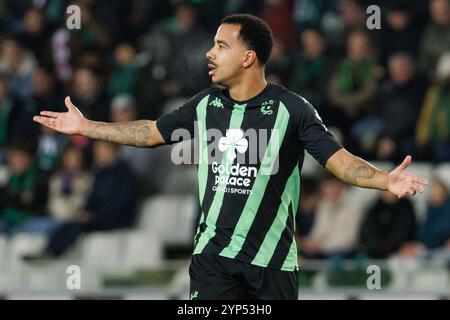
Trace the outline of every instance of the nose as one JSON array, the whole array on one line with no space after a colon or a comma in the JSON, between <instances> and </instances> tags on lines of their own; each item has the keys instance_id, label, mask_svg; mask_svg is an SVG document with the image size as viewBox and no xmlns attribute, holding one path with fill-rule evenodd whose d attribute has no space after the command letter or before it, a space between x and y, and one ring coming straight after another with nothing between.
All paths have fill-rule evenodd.
<instances>
[{"instance_id":1,"label":"nose","mask_svg":"<svg viewBox=\"0 0 450 320\"><path fill-rule=\"evenodd\" d=\"M208 60L213 60L213 48L210 49L210 50L206 52L206 56Z\"/></svg>"}]
</instances>

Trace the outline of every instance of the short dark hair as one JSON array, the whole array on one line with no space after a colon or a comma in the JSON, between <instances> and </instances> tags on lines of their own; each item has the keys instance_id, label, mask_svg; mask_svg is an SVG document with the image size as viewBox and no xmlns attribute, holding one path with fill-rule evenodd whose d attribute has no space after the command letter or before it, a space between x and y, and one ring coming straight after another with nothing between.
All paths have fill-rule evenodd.
<instances>
[{"instance_id":1,"label":"short dark hair","mask_svg":"<svg viewBox=\"0 0 450 320\"><path fill-rule=\"evenodd\" d=\"M259 61L264 65L268 60L272 50L273 44L273 38L271 29L265 21L255 16L248 14L233 14L222 18L222 24L236 24L241 26L239 35L243 42L247 45L249 49L254 50Z\"/></svg>"}]
</instances>

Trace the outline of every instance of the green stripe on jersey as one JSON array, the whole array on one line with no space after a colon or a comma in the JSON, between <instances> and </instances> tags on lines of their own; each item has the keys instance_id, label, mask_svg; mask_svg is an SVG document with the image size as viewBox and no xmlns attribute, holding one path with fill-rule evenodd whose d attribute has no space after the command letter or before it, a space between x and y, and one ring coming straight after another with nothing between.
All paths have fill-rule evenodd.
<instances>
[{"instance_id":1,"label":"green stripe on jersey","mask_svg":"<svg viewBox=\"0 0 450 320\"><path fill-rule=\"evenodd\" d=\"M270 178L270 173L276 160L283 140L285 135L289 120L289 113L284 104L280 102L274 127L266 150L249 196L235 228L229 245L221 251L220 255L225 257L234 258L241 250L251 226L252 225L261 202L263 198L266 188Z\"/></svg>"},{"instance_id":2,"label":"green stripe on jersey","mask_svg":"<svg viewBox=\"0 0 450 320\"><path fill-rule=\"evenodd\" d=\"M195 254L201 253L211 238L215 237L215 232L217 219L221 209L225 192L222 190L226 187L226 183L219 182L217 189L218 189L215 193L214 198L208 213L206 220L206 229L200 237L198 243L195 248L194 253ZM245 108L245 104L241 105L235 104L232 113L228 130L233 129L240 129L244 116ZM226 152L224 152L222 158L222 164L227 167L233 163L226 157ZM225 177L225 179L219 179L222 181L227 181L227 176L230 174L225 172L220 175Z\"/></svg>"},{"instance_id":3,"label":"green stripe on jersey","mask_svg":"<svg viewBox=\"0 0 450 320\"><path fill-rule=\"evenodd\" d=\"M295 236L294 236L292 240L292 241L289 252L283 265L281 269L283 271L291 271L298 270L298 269L297 248Z\"/></svg>"},{"instance_id":4,"label":"green stripe on jersey","mask_svg":"<svg viewBox=\"0 0 450 320\"><path fill-rule=\"evenodd\" d=\"M297 247L295 235L293 237L289 252L281 269L281 270L286 271L298 270L298 260ZM294 231L296 225L295 220L298 209L299 198L300 192L300 174L299 169L297 163L296 170L296 179L298 183L294 185L293 194L293 200L292 204L293 210L293 218L292 216L293 221Z\"/></svg>"},{"instance_id":5,"label":"green stripe on jersey","mask_svg":"<svg viewBox=\"0 0 450 320\"><path fill-rule=\"evenodd\" d=\"M198 175L199 199L200 203L200 207L202 207L207 181L208 171L208 159L207 144L206 121L206 111L209 99L209 95L207 95L199 103L196 108L198 129L199 135L199 152ZM202 214L196 234L195 239L199 231L200 226L204 221L205 215L202 209L201 215Z\"/></svg>"},{"instance_id":6,"label":"green stripe on jersey","mask_svg":"<svg viewBox=\"0 0 450 320\"><path fill-rule=\"evenodd\" d=\"M277 212L277 214L268 232L267 232L263 242L259 250L252 263L259 266L267 267L276 249L277 245L286 226L289 218L289 207L291 203L293 203L295 198L298 198L299 186L299 178L298 167L296 164L291 175L287 181L286 185L281 197L281 202ZM293 217L295 219L295 212Z\"/></svg>"}]
</instances>

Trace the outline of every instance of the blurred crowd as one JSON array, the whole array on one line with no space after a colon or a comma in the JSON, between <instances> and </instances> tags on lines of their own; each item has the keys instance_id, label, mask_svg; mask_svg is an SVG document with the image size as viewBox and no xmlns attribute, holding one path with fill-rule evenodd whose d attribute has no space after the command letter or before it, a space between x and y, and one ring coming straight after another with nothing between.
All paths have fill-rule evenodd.
<instances>
[{"instance_id":1,"label":"blurred crowd","mask_svg":"<svg viewBox=\"0 0 450 320\"><path fill-rule=\"evenodd\" d=\"M327 174L318 181L307 177L302 178L302 199L299 204L300 208L297 218L297 238L300 245L300 254L306 259L341 259L363 257L368 257L374 259L384 259L394 256L405 258L415 257L430 258L437 256L446 256L450 249L450 182L436 176L431 183L431 189L427 198L424 217L420 217L415 206L409 198L400 199L388 191L382 192L374 202L370 202L368 206L364 201L355 201L355 195L349 186L332 175Z\"/></svg>"},{"instance_id":2,"label":"blurred crowd","mask_svg":"<svg viewBox=\"0 0 450 320\"><path fill-rule=\"evenodd\" d=\"M349 0L129 0L76 0L1 0L0 5L0 164L8 169L0 194L0 233L35 232L46 234L51 239L46 254L59 255L83 232L133 226L139 199L160 192L158 181L149 177L165 169L165 162L154 151L91 141L82 137L70 137L57 134L34 123L31 118L43 110L64 111L63 98L68 95L89 119L115 122L158 118L173 102L190 97L210 85L205 53L212 45L216 29L224 15L239 12L253 13L266 20L273 30L274 48L266 69L268 81L281 84L303 96L313 104L327 125L341 132L343 146L352 152L369 160L400 162L407 153L415 160L442 163L450 161L450 4L449 0L379 1ZM427 248L450 247L450 208L449 187L437 179L433 183L425 222L419 226L409 200L400 200L384 193L365 215L356 202L346 199L346 186L329 177L302 189L299 235L303 245L303 254L308 257L323 257L360 252L376 258L386 257L395 252L412 256ZM366 8L375 3L381 8L381 29L368 30ZM68 30L66 22L71 15L65 12L69 4L80 7L81 29ZM321 213L334 211L334 217Z\"/></svg>"}]
</instances>

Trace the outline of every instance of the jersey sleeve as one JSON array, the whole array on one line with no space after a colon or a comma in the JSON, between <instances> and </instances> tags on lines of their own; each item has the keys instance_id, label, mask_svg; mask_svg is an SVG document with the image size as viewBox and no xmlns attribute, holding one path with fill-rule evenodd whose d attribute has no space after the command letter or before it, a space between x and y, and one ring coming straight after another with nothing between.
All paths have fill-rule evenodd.
<instances>
[{"instance_id":1,"label":"jersey sleeve","mask_svg":"<svg viewBox=\"0 0 450 320\"><path fill-rule=\"evenodd\" d=\"M191 98L185 103L174 111L168 113L163 115L156 120L156 125L164 140L166 144L172 144L181 141L186 136L184 133L188 133L191 139L194 135L194 124L196 120L196 107L200 100L206 95L204 91ZM181 129L179 136L173 134L176 129Z\"/></svg>"},{"instance_id":2,"label":"jersey sleeve","mask_svg":"<svg viewBox=\"0 0 450 320\"><path fill-rule=\"evenodd\" d=\"M298 138L305 149L324 167L329 158L337 151L344 147L338 143L334 137L328 130L317 111L307 100L297 95L297 102L295 118L297 122Z\"/></svg>"}]
</instances>

